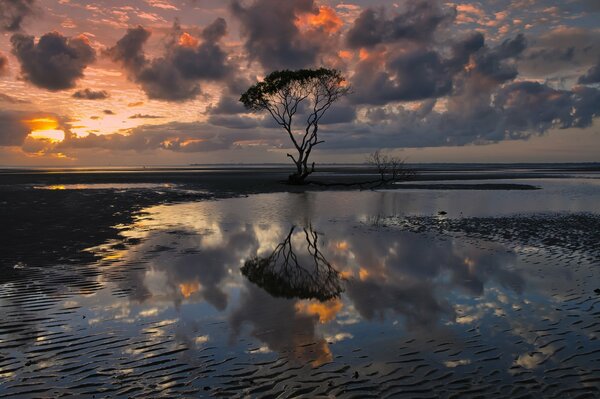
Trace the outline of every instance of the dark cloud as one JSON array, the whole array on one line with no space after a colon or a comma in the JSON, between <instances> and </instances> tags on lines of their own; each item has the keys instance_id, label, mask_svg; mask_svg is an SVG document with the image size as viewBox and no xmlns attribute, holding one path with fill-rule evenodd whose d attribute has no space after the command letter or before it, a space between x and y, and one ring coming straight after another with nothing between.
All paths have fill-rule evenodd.
<instances>
[{"instance_id":1,"label":"dark cloud","mask_svg":"<svg viewBox=\"0 0 600 399\"><path fill-rule=\"evenodd\" d=\"M203 39L209 42L217 42L227 34L227 26L226 21L222 18L218 18L210 24L204 28L201 35Z\"/></svg>"},{"instance_id":2,"label":"dark cloud","mask_svg":"<svg viewBox=\"0 0 600 399\"><path fill-rule=\"evenodd\" d=\"M142 114L138 113L130 116L129 119L153 119L164 118L161 116L145 114Z\"/></svg>"},{"instance_id":3,"label":"dark cloud","mask_svg":"<svg viewBox=\"0 0 600 399\"><path fill-rule=\"evenodd\" d=\"M592 12L600 12L600 3L596 0L581 0L581 2L585 9Z\"/></svg>"},{"instance_id":4,"label":"dark cloud","mask_svg":"<svg viewBox=\"0 0 600 399\"><path fill-rule=\"evenodd\" d=\"M342 125L333 129L323 128L324 148L336 149L349 148L381 148L414 147L458 146L469 144L484 144L508 140L523 140L546 132L550 129L585 128L592 125L594 118L600 117L600 90L591 87L579 86L569 90L559 90L537 82L523 81L510 83L490 89L484 80L473 79L463 86L464 91L448 98L445 110L437 110L429 108L431 103L424 102L419 110L410 110L402 106L389 106L368 108L366 114L367 121Z\"/></svg>"},{"instance_id":5,"label":"dark cloud","mask_svg":"<svg viewBox=\"0 0 600 399\"><path fill-rule=\"evenodd\" d=\"M475 71L499 83L502 83L514 79L518 74L516 63L516 59L520 56L525 49L527 45L524 35L518 34L515 38L507 39L497 46L493 48L485 48L474 55L476 64Z\"/></svg>"},{"instance_id":6,"label":"dark cloud","mask_svg":"<svg viewBox=\"0 0 600 399\"><path fill-rule=\"evenodd\" d=\"M206 41L201 45L196 48L181 46L175 46L173 49L172 62L173 66L177 68L185 79L213 80L218 81L228 76L231 71L231 67L227 63L227 55L217 43L225 32L224 30L220 36L214 32L204 35L206 28L202 34ZM226 23L222 18L220 18L206 29L213 30L213 25L218 22L217 26ZM213 41L207 41L209 37Z\"/></svg>"},{"instance_id":7,"label":"dark cloud","mask_svg":"<svg viewBox=\"0 0 600 399\"><path fill-rule=\"evenodd\" d=\"M405 53L388 60L388 67L390 72L395 76L394 85L391 89L395 98L400 100L409 101L442 96L449 93L452 89L452 80L453 74L448 69L443 60L436 51L418 50Z\"/></svg>"},{"instance_id":8,"label":"dark cloud","mask_svg":"<svg viewBox=\"0 0 600 399\"><path fill-rule=\"evenodd\" d=\"M122 38L118 40L115 46L107 50L107 54L115 61L121 63L125 69L132 72L136 72L142 69L148 62L143 51L143 46L149 38L151 34L149 30L147 30L141 26L128 29L126 34Z\"/></svg>"},{"instance_id":9,"label":"dark cloud","mask_svg":"<svg viewBox=\"0 0 600 399\"><path fill-rule=\"evenodd\" d=\"M450 62L457 68L459 68L467 63L471 55L475 53L484 47L485 41L484 35L478 31L470 34L455 42L451 46L452 57Z\"/></svg>"},{"instance_id":10,"label":"dark cloud","mask_svg":"<svg viewBox=\"0 0 600 399\"><path fill-rule=\"evenodd\" d=\"M225 115L244 114L248 112L239 100L241 94L247 90L252 84L251 80L238 76L237 77L229 79L217 103L208 105L206 113L208 114Z\"/></svg>"},{"instance_id":11,"label":"dark cloud","mask_svg":"<svg viewBox=\"0 0 600 399\"><path fill-rule=\"evenodd\" d=\"M72 97L79 99L95 100L99 100L108 98L109 96L108 92L107 92L103 90L95 91L88 88L84 88L86 89L79 90L73 93Z\"/></svg>"},{"instance_id":12,"label":"dark cloud","mask_svg":"<svg viewBox=\"0 0 600 399\"><path fill-rule=\"evenodd\" d=\"M38 87L54 91L68 89L74 87L78 79L82 78L84 69L95 60L95 51L84 36L69 38L63 36L57 32L50 32L40 37L36 44L33 36L15 34L11 37L12 51L19 61L21 66L21 72L24 79Z\"/></svg>"},{"instance_id":13,"label":"dark cloud","mask_svg":"<svg viewBox=\"0 0 600 399\"><path fill-rule=\"evenodd\" d=\"M0 109L0 146L18 146L22 144L27 136L30 132L30 129L24 121L26 117L25 113L3 110Z\"/></svg>"},{"instance_id":14,"label":"dark cloud","mask_svg":"<svg viewBox=\"0 0 600 399\"><path fill-rule=\"evenodd\" d=\"M396 42L400 40L409 40L428 41L440 26L453 21L456 15L456 9L443 7L438 1L429 1L419 0L405 3L405 10L388 19L385 8L376 9L369 8L363 11L354 22L346 37L348 45L352 48L370 48L382 43Z\"/></svg>"},{"instance_id":15,"label":"dark cloud","mask_svg":"<svg viewBox=\"0 0 600 399\"><path fill-rule=\"evenodd\" d=\"M385 8L364 10L355 21L347 36L347 42L351 48L361 48L361 55L351 80L355 92L351 100L358 104L386 104L392 102L417 101L452 96L464 80L470 79L468 75L477 75L478 79L487 79L498 84L512 80L518 75L516 62L526 47L525 37L520 34L493 47L486 45L484 35L478 31L461 35L447 29L456 17L456 10L436 1L406 2L401 10L394 17L387 17Z\"/></svg>"},{"instance_id":16,"label":"dark cloud","mask_svg":"<svg viewBox=\"0 0 600 399\"><path fill-rule=\"evenodd\" d=\"M579 77L578 82L578 83L583 84L589 84L600 83L600 60L596 65L592 66L585 74Z\"/></svg>"},{"instance_id":17,"label":"dark cloud","mask_svg":"<svg viewBox=\"0 0 600 399\"><path fill-rule=\"evenodd\" d=\"M336 104L333 108L329 109L320 122L321 125L325 125L347 123L351 122L355 120L357 115L357 111L355 106L347 104Z\"/></svg>"},{"instance_id":18,"label":"dark cloud","mask_svg":"<svg viewBox=\"0 0 600 399\"><path fill-rule=\"evenodd\" d=\"M539 60L543 62L571 62L574 60L576 47L572 46L567 48L545 48L533 50L532 52L527 55L528 60Z\"/></svg>"},{"instance_id":19,"label":"dark cloud","mask_svg":"<svg viewBox=\"0 0 600 399\"><path fill-rule=\"evenodd\" d=\"M231 4L231 9L234 16L239 19L242 29L242 34L245 39L244 45L250 60L259 62L266 70L293 69L314 65L325 43L322 36L315 37L302 33L296 23L298 16L308 13L314 13L318 12L313 0L291 0L287 1L273 0L257 0L248 5L243 5L239 0L234 0Z\"/></svg>"},{"instance_id":20,"label":"dark cloud","mask_svg":"<svg viewBox=\"0 0 600 399\"><path fill-rule=\"evenodd\" d=\"M124 37L119 40L115 46L109 49L107 53L115 62L119 62L128 73L129 79L139 84L146 93L149 98L170 101L186 101L194 98L201 93L200 81L218 81L223 80L231 75L233 68L229 65L226 54L219 43L220 39L226 34L226 24L223 18L219 18L202 31L202 42L181 30L180 25L176 22L170 34L171 39L167 42L165 55L150 60L146 57L143 48L150 36L150 31L140 26L128 30Z\"/></svg>"},{"instance_id":21,"label":"dark cloud","mask_svg":"<svg viewBox=\"0 0 600 399\"><path fill-rule=\"evenodd\" d=\"M600 32L586 29L570 27L559 27L531 39L531 43L527 50L523 53L518 65L521 72L533 77L548 78L549 75L567 76L572 74L575 68L589 67L596 63L600 57Z\"/></svg>"},{"instance_id":22,"label":"dark cloud","mask_svg":"<svg viewBox=\"0 0 600 399\"><path fill-rule=\"evenodd\" d=\"M4 75L8 74L8 61L7 57L0 53L0 76L4 76Z\"/></svg>"},{"instance_id":23,"label":"dark cloud","mask_svg":"<svg viewBox=\"0 0 600 399\"><path fill-rule=\"evenodd\" d=\"M513 39L508 39L497 46L490 48L484 44L484 36L480 33L475 33L446 43L445 47L428 47L420 44L402 45L394 49L383 51L374 50L358 63L352 81L355 92L351 99L354 103L371 104L385 104L390 102L423 100L443 97L453 94L459 80L470 78L465 75L473 75L499 84L514 79L518 74L516 67L516 60L527 46L523 35L518 35Z\"/></svg>"},{"instance_id":24,"label":"dark cloud","mask_svg":"<svg viewBox=\"0 0 600 399\"><path fill-rule=\"evenodd\" d=\"M600 90L582 86L576 87L571 91L554 89L537 82L517 82L502 88L496 95L494 105L501 117L506 132L510 137L531 131L543 132L553 127L564 128L578 127L583 128L590 126L593 118L600 116Z\"/></svg>"},{"instance_id":25,"label":"dark cloud","mask_svg":"<svg viewBox=\"0 0 600 399\"><path fill-rule=\"evenodd\" d=\"M23 20L34 12L34 0L0 0L0 32L3 31L14 32L20 30Z\"/></svg>"},{"instance_id":26,"label":"dark cloud","mask_svg":"<svg viewBox=\"0 0 600 399\"><path fill-rule=\"evenodd\" d=\"M220 126L229 128L234 129L250 129L255 128L259 126L259 121L255 118L250 117L246 116L234 115L211 115L208 120L208 122L216 126Z\"/></svg>"},{"instance_id":27,"label":"dark cloud","mask_svg":"<svg viewBox=\"0 0 600 399\"><path fill-rule=\"evenodd\" d=\"M240 114L248 112L243 105L239 100L239 96L243 91L239 94L235 94L223 93L218 102L214 106L212 105L208 107L207 112L211 114Z\"/></svg>"},{"instance_id":28,"label":"dark cloud","mask_svg":"<svg viewBox=\"0 0 600 399\"><path fill-rule=\"evenodd\" d=\"M111 110L103 110L103 113L107 115L115 115L115 113Z\"/></svg>"}]
</instances>

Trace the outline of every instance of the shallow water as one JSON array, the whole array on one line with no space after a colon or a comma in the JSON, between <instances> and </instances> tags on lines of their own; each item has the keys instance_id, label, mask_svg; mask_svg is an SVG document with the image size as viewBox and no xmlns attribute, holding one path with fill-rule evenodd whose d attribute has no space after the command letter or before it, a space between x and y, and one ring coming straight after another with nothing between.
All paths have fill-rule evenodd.
<instances>
[{"instance_id":1,"label":"shallow water","mask_svg":"<svg viewBox=\"0 0 600 399\"><path fill-rule=\"evenodd\" d=\"M598 185L578 183L568 190L563 182L536 182L546 189L529 192L472 192L438 191L281 193L220 200L147 207L132 224L119 226L125 241L112 241L88 250L101 258L96 264L38 270L32 265L16 265L30 271L35 278L3 284L0 294L4 317L0 325L0 397L53 397L65 394L100 397L251 396L427 397L518 396L576 397L600 395L600 321L599 269L600 249L537 244L510 235L501 240L470 235L466 232L445 233L429 222L459 216L491 216L564 211L598 213ZM428 216L423 228L410 230L386 221L412 216ZM591 233L549 223L560 234L581 235ZM536 223L552 221L555 215L540 215ZM436 216L443 209L448 216Z\"/></svg>"}]
</instances>

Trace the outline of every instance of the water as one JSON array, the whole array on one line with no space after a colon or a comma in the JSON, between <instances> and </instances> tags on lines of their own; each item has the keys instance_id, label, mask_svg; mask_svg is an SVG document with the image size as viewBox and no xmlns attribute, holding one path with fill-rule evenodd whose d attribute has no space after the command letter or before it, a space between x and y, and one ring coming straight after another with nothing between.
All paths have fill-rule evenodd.
<instances>
[{"instance_id":1,"label":"water","mask_svg":"<svg viewBox=\"0 0 600 399\"><path fill-rule=\"evenodd\" d=\"M599 395L600 314L599 275L600 247L586 244L585 236L597 235L600 186L594 179L529 180L544 189L533 191L420 191L271 193L246 197L146 207L133 222L119 225L121 237L87 249L99 260L74 268L65 264L43 269L31 264L14 265L35 277L6 283L0 290L4 318L0 325L0 397L70 395L103 397L248 396L431 397L507 396L568 397ZM537 227L535 237L525 237L504 226L515 221L520 230ZM450 229L442 226L461 217L479 217ZM477 227L482 220L498 228L497 232ZM566 243L547 240L570 236Z\"/></svg>"}]
</instances>

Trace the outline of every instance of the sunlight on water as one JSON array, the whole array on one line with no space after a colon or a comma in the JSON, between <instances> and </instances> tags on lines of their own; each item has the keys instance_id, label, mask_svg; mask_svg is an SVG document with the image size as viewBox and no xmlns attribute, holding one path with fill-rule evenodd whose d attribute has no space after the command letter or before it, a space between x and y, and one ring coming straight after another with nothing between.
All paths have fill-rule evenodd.
<instances>
[{"instance_id":1,"label":"sunlight on water","mask_svg":"<svg viewBox=\"0 0 600 399\"><path fill-rule=\"evenodd\" d=\"M175 185L166 183L162 184L133 183L132 183L92 183L88 184L62 184L43 186L34 186L33 189L56 190L100 190L115 189L119 190L134 189L156 189L160 188L164 189L177 187Z\"/></svg>"}]
</instances>

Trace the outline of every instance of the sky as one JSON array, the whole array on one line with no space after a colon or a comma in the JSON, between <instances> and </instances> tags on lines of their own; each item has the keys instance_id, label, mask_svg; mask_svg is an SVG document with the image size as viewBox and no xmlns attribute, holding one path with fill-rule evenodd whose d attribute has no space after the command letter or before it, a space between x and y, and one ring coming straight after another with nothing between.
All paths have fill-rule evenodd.
<instances>
[{"instance_id":1,"label":"sky","mask_svg":"<svg viewBox=\"0 0 600 399\"><path fill-rule=\"evenodd\" d=\"M596 0L493 0L446 2L431 0L347 0L97 0L0 0L0 165L37 166L171 165L197 163L285 163L291 142L268 114L248 112L238 100L246 89L274 70L327 67L341 70L353 92L333 106L320 124L320 139L326 140L313 151L316 162L362 162L370 152L380 149L414 162L600 162L600 2Z\"/></svg>"}]
</instances>

